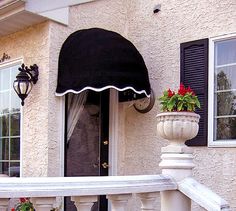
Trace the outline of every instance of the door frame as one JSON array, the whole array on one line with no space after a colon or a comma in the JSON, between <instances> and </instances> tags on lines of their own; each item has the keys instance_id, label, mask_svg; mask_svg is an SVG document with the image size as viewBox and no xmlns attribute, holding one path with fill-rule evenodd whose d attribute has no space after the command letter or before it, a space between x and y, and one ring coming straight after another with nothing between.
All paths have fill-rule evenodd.
<instances>
[{"instance_id":1,"label":"door frame","mask_svg":"<svg viewBox=\"0 0 236 211\"><path fill-rule=\"evenodd\" d=\"M110 89L110 99L109 118L109 165L110 167L108 173L109 176L114 176L118 175L118 149L119 143L118 145L119 137L119 96L118 91L114 89Z\"/></svg>"},{"instance_id":2,"label":"door frame","mask_svg":"<svg viewBox=\"0 0 236 211\"><path fill-rule=\"evenodd\" d=\"M121 109L119 107L118 91L114 89L110 89L110 95L109 116L109 165L110 167L108 172L108 176L114 176L118 174L118 163L119 133L119 117L121 113ZM65 142L65 125L66 127L65 120L66 117L65 112L65 96L61 97L60 98L60 102L59 100L60 106L59 112L60 126L59 130L60 132L60 176L65 176L64 172L65 168L64 164L65 158L64 152L65 148L64 144Z\"/></svg>"}]
</instances>

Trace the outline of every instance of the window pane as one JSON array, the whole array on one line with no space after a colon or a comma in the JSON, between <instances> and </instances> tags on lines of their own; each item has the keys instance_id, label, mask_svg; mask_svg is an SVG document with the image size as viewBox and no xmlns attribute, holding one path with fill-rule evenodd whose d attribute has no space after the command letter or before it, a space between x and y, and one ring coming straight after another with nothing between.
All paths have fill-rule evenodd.
<instances>
[{"instance_id":1,"label":"window pane","mask_svg":"<svg viewBox=\"0 0 236 211\"><path fill-rule=\"evenodd\" d=\"M220 68L217 68L216 73L217 71L217 79L216 77L217 83L217 90L223 90L236 89L236 65L234 65L232 66Z\"/></svg>"},{"instance_id":2,"label":"window pane","mask_svg":"<svg viewBox=\"0 0 236 211\"><path fill-rule=\"evenodd\" d=\"M236 125L236 118L232 117L233 118L220 118L216 120L217 128L216 139L219 140L229 140L236 139L236 129L235 131Z\"/></svg>"},{"instance_id":3,"label":"window pane","mask_svg":"<svg viewBox=\"0 0 236 211\"><path fill-rule=\"evenodd\" d=\"M0 93L0 114L3 113L8 113L9 111L9 95L10 91L8 91Z\"/></svg>"},{"instance_id":4,"label":"window pane","mask_svg":"<svg viewBox=\"0 0 236 211\"><path fill-rule=\"evenodd\" d=\"M20 175L20 162L11 162L10 165L10 176L13 177L19 177Z\"/></svg>"},{"instance_id":5,"label":"window pane","mask_svg":"<svg viewBox=\"0 0 236 211\"><path fill-rule=\"evenodd\" d=\"M9 162L0 162L0 174L4 174L9 175L8 168L9 170Z\"/></svg>"},{"instance_id":6,"label":"window pane","mask_svg":"<svg viewBox=\"0 0 236 211\"><path fill-rule=\"evenodd\" d=\"M3 139L5 138L1 139L0 140L0 160L9 160L9 139Z\"/></svg>"},{"instance_id":7,"label":"window pane","mask_svg":"<svg viewBox=\"0 0 236 211\"><path fill-rule=\"evenodd\" d=\"M9 115L0 115L0 137L8 136L9 134Z\"/></svg>"},{"instance_id":8,"label":"window pane","mask_svg":"<svg viewBox=\"0 0 236 211\"><path fill-rule=\"evenodd\" d=\"M1 69L0 72L0 91L6 90L9 89L10 85L9 81L10 79L10 71L7 67L7 69Z\"/></svg>"},{"instance_id":9,"label":"window pane","mask_svg":"<svg viewBox=\"0 0 236 211\"><path fill-rule=\"evenodd\" d=\"M221 92L216 94L217 108L217 114L214 114L218 116L225 115L236 115L236 91L229 91L227 92Z\"/></svg>"},{"instance_id":10,"label":"window pane","mask_svg":"<svg viewBox=\"0 0 236 211\"><path fill-rule=\"evenodd\" d=\"M18 138L14 138L10 140L10 160L20 160L20 139Z\"/></svg>"},{"instance_id":11,"label":"window pane","mask_svg":"<svg viewBox=\"0 0 236 211\"><path fill-rule=\"evenodd\" d=\"M236 63L236 39L232 39L230 40L218 42L216 44L216 53L217 53L216 65L221 65L233 63Z\"/></svg>"},{"instance_id":12,"label":"window pane","mask_svg":"<svg viewBox=\"0 0 236 211\"><path fill-rule=\"evenodd\" d=\"M11 112L15 112L13 113L17 112L20 112L20 98L19 98L14 90L12 90L11 93Z\"/></svg>"},{"instance_id":13,"label":"window pane","mask_svg":"<svg viewBox=\"0 0 236 211\"><path fill-rule=\"evenodd\" d=\"M21 66L19 65L17 65L11 68L11 81L10 85L13 85L14 80L16 80L16 74L17 76L19 74L19 70L17 69Z\"/></svg>"},{"instance_id":14,"label":"window pane","mask_svg":"<svg viewBox=\"0 0 236 211\"><path fill-rule=\"evenodd\" d=\"M20 113L21 109L20 100L13 88L13 81L16 80L16 76L19 72L18 68L19 68L20 64L3 69L0 68L0 173L6 174L10 176L19 176L20 168L20 120L21 116Z\"/></svg>"},{"instance_id":15,"label":"window pane","mask_svg":"<svg viewBox=\"0 0 236 211\"><path fill-rule=\"evenodd\" d=\"M11 126L10 131L11 131L10 135L13 136L19 136L20 134L20 113L14 113L16 114L12 114L10 115L11 121L10 128Z\"/></svg>"}]
</instances>

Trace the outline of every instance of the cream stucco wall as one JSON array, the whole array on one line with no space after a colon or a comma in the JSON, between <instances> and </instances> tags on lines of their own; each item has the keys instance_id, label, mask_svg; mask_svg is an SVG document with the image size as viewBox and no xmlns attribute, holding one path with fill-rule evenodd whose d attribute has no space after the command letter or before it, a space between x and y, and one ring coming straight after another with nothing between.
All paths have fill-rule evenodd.
<instances>
[{"instance_id":1,"label":"cream stucco wall","mask_svg":"<svg viewBox=\"0 0 236 211\"><path fill-rule=\"evenodd\" d=\"M162 0L156 1L152 1L130 0L129 20L128 37L136 46L140 51L143 56L149 71L151 82L157 95L160 95L163 90L169 87L176 88L179 83L179 64L180 52L179 47L180 43L199 39L212 37L236 32L236 4L235 0L218 1L219 0L183 1L166 1ZM131 108L127 111L126 120L126 168L126 174L159 172L158 164L160 160L160 147L164 144L156 137L155 128L155 115L159 110L157 105L150 113L144 115L138 114ZM236 191L236 171L234 170L236 166L236 148L218 148L196 147L194 152L196 166L194 173L195 178L208 186L213 190L229 201L233 210L236 210L236 203L235 199ZM161 4L161 11L157 14L152 14L152 9L157 3ZM196 206L195 210L201 210Z\"/></svg>"},{"instance_id":2,"label":"cream stucco wall","mask_svg":"<svg viewBox=\"0 0 236 211\"><path fill-rule=\"evenodd\" d=\"M236 5L234 0L218 1L219 0L183 1L169 1L159 0L158 2L153 0L147 1L139 0L121 1L102 0L74 7L70 11L71 15L69 29L53 23L51 25L51 35L56 35L51 43L52 47L50 49L56 52L55 58L58 58L58 49L68 35L72 32L83 28L98 27L116 31L124 36L134 43L143 56L149 71L149 74L152 86L157 96L167 87L176 88L179 83L179 45L183 42L226 34L236 32ZM146 114L139 114L131 107L125 107L125 122L120 127L124 127L125 145L119 145L119 160L118 174L150 174L161 173L158 165L160 161L160 148L167 143L158 139L156 135L156 127L155 116L159 109L157 103L153 110ZM200 147L195 149L195 160L196 166L194 174L197 179L208 186L221 195L230 202L232 208L236 210L236 203L234 199L236 192L236 187L235 183L236 171L232 170L231 166L236 166L236 149L232 148L228 149ZM152 10L157 3L161 4L161 12L157 14L153 14ZM52 70L57 68L57 60L55 60L50 69ZM201 210L197 206L195 210Z\"/></svg>"},{"instance_id":3,"label":"cream stucco wall","mask_svg":"<svg viewBox=\"0 0 236 211\"><path fill-rule=\"evenodd\" d=\"M55 97L58 59L60 49L64 41L73 32L83 28L99 27L118 32L133 42L143 56L149 71L149 75L152 86L158 97L165 88L176 88L179 83L179 45L183 42L236 32L236 0L202 0L198 1L172 0L168 1L160 0L101 0L81 5L70 8L69 26L60 25L54 22L46 22L7 36L0 38L0 53L7 52L12 58L23 57L26 64L37 63L40 68L40 79L26 100L26 104L23 110L23 176L62 176L63 159L62 155L63 147L63 98ZM160 148L168 143L156 137L156 123L155 116L159 111L159 107L156 103L154 109L146 114L139 114L131 107L125 105L120 110L124 114L120 116L120 130L124 139L118 148L119 158L118 174L124 175L139 174L152 174L161 173L158 165L160 161ZM236 203L235 199L236 191L236 148L218 148L196 147L194 152L196 167L193 172L196 179L208 186L230 202L232 209L236 211ZM153 15L153 7L157 4L161 4L161 12ZM194 210L201 210L196 205Z\"/></svg>"},{"instance_id":4,"label":"cream stucco wall","mask_svg":"<svg viewBox=\"0 0 236 211\"><path fill-rule=\"evenodd\" d=\"M22 172L23 176L46 176L48 173L48 132L49 128L48 121L48 100L49 102L48 94L49 86L48 82L49 60L49 36L48 23L44 23L37 25L21 31L4 37L0 37L0 50L1 54L5 52L10 55L12 60L20 58L22 59L26 65L31 65L35 63L40 67L40 74L38 83L33 88L31 93L25 101L25 105L22 109L22 120L23 124L22 131L22 169L24 169Z\"/></svg>"}]
</instances>

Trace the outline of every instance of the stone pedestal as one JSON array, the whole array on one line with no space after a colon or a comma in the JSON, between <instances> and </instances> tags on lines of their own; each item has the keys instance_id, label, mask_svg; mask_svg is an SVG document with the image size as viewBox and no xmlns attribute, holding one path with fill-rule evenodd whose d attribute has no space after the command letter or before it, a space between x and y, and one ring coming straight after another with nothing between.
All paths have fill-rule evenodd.
<instances>
[{"instance_id":1,"label":"stone pedestal","mask_svg":"<svg viewBox=\"0 0 236 211\"><path fill-rule=\"evenodd\" d=\"M162 174L168 175L171 176L178 182L182 180L187 177L191 177L192 175L192 170L194 167L193 159L193 155L189 153L187 154L181 152L177 153L176 151L172 153L163 153L161 157L162 159L161 163L159 165L162 169ZM165 191L161 192L161 211L190 211L191 209L191 200L179 191L177 190L173 190L175 191Z\"/></svg>"},{"instance_id":2,"label":"stone pedestal","mask_svg":"<svg viewBox=\"0 0 236 211\"><path fill-rule=\"evenodd\" d=\"M164 191L162 192L161 193L161 211L190 211L191 209L191 200L183 194L181 192L177 191Z\"/></svg>"},{"instance_id":3,"label":"stone pedestal","mask_svg":"<svg viewBox=\"0 0 236 211\"><path fill-rule=\"evenodd\" d=\"M157 131L158 135L167 140L171 143L167 146L162 148L161 152L162 152L161 161L159 165L162 170L162 174L165 174L171 176L178 182L188 177L192 177L192 169L194 168L193 157L193 150L185 145L185 141L194 138L197 134L199 129L198 124L200 116L197 114L189 112L165 112L157 115ZM187 211L191 210L191 200L179 191L178 190L172 191L165 191L161 192L161 211Z\"/></svg>"}]
</instances>

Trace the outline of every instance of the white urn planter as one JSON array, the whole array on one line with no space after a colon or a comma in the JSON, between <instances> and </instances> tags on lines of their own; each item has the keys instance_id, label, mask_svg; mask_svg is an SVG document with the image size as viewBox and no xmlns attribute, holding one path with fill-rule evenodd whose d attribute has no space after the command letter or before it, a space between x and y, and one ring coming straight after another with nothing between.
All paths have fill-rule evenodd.
<instances>
[{"instance_id":1,"label":"white urn planter","mask_svg":"<svg viewBox=\"0 0 236 211\"><path fill-rule=\"evenodd\" d=\"M170 141L170 145L183 146L184 146L185 141L194 138L197 134L199 129L199 125L198 125L200 117L201 116L193 112L164 112L157 115L157 132L159 136Z\"/></svg>"}]
</instances>

